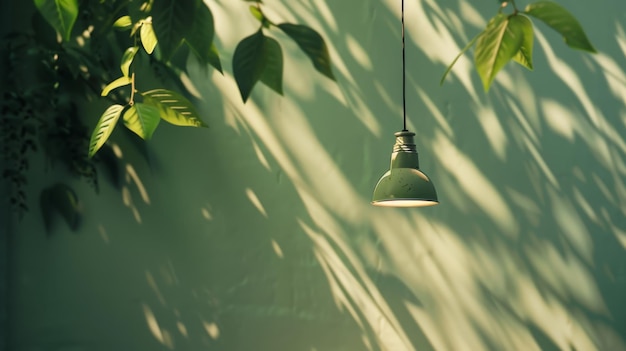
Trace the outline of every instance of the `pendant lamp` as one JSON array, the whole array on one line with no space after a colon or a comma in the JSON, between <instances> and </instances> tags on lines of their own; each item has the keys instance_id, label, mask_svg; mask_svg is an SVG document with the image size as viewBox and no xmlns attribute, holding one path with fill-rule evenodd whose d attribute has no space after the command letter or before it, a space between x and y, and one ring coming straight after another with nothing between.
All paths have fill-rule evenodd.
<instances>
[{"instance_id":1,"label":"pendant lamp","mask_svg":"<svg viewBox=\"0 0 626 351\"><path fill-rule=\"evenodd\" d=\"M402 67L403 117L404 127L402 131L395 133L396 140L391 157L391 167L379 180L374 190L372 204L376 206L393 207L419 207L430 206L439 204L435 188L428 176L419 169L419 160L414 139L415 133L408 131L406 127L406 95L405 50L404 7L404 0L402 0Z\"/></svg>"}]
</instances>

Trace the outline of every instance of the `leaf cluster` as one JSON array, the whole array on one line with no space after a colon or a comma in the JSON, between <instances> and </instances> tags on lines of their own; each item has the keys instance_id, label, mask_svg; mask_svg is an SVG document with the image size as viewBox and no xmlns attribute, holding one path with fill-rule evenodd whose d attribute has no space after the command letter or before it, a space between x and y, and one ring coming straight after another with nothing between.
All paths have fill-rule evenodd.
<instances>
[{"instance_id":1,"label":"leaf cluster","mask_svg":"<svg viewBox=\"0 0 626 351\"><path fill-rule=\"evenodd\" d=\"M36 9L30 31L11 34L5 37L2 55L8 74L1 94L9 94L0 117L3 146L1 157L6 160L1 170L4 177L13 183L11 201L19 213L26 211L25 174L29 164L29 152L36 148L44 151L48 165L59 163L67 166L71 173L84 178L98 190L97 164L103 165L115 184L119 181L119 167L107 142L118 124L143 139L150 139L162 120L177 126L206 127L189 98L180 78L191 55L201 64L224 72L215 41L215 20L209 7L201 0L33 0ZM334 80L327 48L321 35L305 25L284 23L276 25L262 14L260 1L243 0L255 4L252 15L261 21L260 30L254 35L240 41L233 60L234 74L244 102L248 100L251 90L259 80L282 95L282 50L278 41L266 35L272 28L280 29L298 45L311 60L315 70ZM57 184L42 192L40 203L48 227L55 212L61 214L72 228L78 224L78 197L67 185ZM93 125L93 119L82 114L81 106L104 100L110 102L91 131L85 125ZM155 85L155 76L162 82ZM33 118L22 118L23 114Z\"/></svg>"},{"instance_id":2,"label":"leaf cluster","mask_svg":"<svg viewBox=\"0 0 626 351\"><path fill-rule=\"evenodd\" d=\"M534 28L530 16L544 23L561 35L568 46L572 48L594 53L596 52L577 19L568 11L556 3L549 1L540 1L529 4L524 11L519 11L514 2L501 1L500 10L488 23L485 29L470 41L462 50L447 68L441 80L442 84L454 65L461 56L475 44L474 59L476 69L482 81L484 89L488 91L496 75L506 64L512 60L533 71L533 52ZM509 5L513 5L514 12L510 14L505 14L501 11Z\"/></svg>"},{"instance_id":3,"label":"leaf cluster","mask_svg":"<svg viewBox=\"0 0 626 351\"><path fill-rule=\"evenodd\" d=\"M135 59L142 49L144 54L154 56L166 66L184 70L187 57L177 58L180 53L192 53L201 64L210 65L222 73L222 67L217 49L213 42L215 31L214 19L210 8L201 0L150 0L146 1L130 1L118 11L118 16L110 27L123 31L129 31L133 42L122 55L119 67L122 74L104 86L100 95L107 96L113 91L130 85L131 89L126 103L114 103L105 110L92 133L88 153L91 158L106 142L121 117L125 126L143 139L150 139L161 120L180 126L206 127L190 101L176 92L162 88L145 92L138 92L136 88ZM256 83L260 81L278 93L283 95L283 56L281 47L277 40L266 35L264 31L277 28L290 37L311 60L315 69L327 77L334 80L329 53L323 38L314 30L304 25L287 23L276 24L265 16L261 8L261 1L249 1L257 4L250 7L251 14L261 22L258 32L245 38L237 45L233 59L234 76L244 102L248 99ZM40 13L65 41L70 41L73 26L79 13L78 0L34 0Z\"/></svg>"},{"instance_id":4,"label":"leaf cluster","mask_svg":"<svg viewBox=\"0 0 626 351\"><path fill-rule=\"evenodd\" d=\"M318 32L304 25L285 23L277 24L269 19L262 11L260 6L257 2L257 6L249 6L250 12L260 21L260 27L255 33L243 39L236 48L233 59L233 65L234 75L244 102L248 99L254 86L259 81L281 95L283 94L282 80L283 72L283 58L281 46L278 41L271 37L265 35L264 30L275 28L279 29L292 39L310 60L317 71L330 79L335 80L332 70L329 52L324 40Z\"/></svg>"}]
</instances>

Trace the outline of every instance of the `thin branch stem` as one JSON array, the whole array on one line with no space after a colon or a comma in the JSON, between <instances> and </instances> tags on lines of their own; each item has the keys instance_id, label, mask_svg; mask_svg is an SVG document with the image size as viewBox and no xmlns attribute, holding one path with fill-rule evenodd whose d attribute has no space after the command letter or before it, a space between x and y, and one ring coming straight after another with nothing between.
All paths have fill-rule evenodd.
<instances>
[{"instance_id":1,"label":"thin branch stem","mask_svg":"<svg viewBox=\"0 0 626 351\"><path fill-rule=\"evenodd\" d=\"M134 71L131 75L131 93L129 103L130 107L134 105L134 96L136 91L135 86L135 74Z\"/></svg>"}]
</instances>

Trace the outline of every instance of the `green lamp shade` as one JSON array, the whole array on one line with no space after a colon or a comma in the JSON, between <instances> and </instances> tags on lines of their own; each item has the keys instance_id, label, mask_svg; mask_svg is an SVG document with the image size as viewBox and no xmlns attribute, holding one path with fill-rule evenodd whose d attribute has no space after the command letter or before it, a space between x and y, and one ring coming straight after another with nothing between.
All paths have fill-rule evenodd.
<instances>
[{"instance_id":1,"label":"green lamp shade","mask_svg":"<svg viewBox=\"0 0 626 351\"><path fill-rule=\"evenodd\" d=\"M422 172L419 168L418 154L413 139L416 134L408 131L395 132L396 140L391 158L391 165L390 170L385 173L378 182L375 188L372 201L372 204L376 206L397 207L420 207L436 205L439 203L434 185L427 175Z\"/></svg>"}]
</instances>

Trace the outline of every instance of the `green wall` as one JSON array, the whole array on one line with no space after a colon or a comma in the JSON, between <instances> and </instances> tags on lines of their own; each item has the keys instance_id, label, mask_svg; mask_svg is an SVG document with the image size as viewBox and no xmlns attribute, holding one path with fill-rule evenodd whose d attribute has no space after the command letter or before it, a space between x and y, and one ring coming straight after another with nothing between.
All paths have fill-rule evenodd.
<instances>
[{"instance_id":1,"label":"green wall","mask_svg":"<svg viewBox=\"0 0 626 351\"><path fill-rule=\"evenodd\" d=\"M579 17L600 54L594 56L569 50L559 37L542 25L536 43L534 73L510 64L498 77L491 91L485 94L468 58L461 59L442 88L438 82L447 64L497 9L496 1L407 1L407 80L409 129L415 131L422 168L436 184L441 205L423 209L375 209L368 204L375 182L388 166L394 131L401 130L400 1L348 0L264 1L276 18L308 24L320 31L330 44L337 84L317 74L295 45L285 45L285 97L258 85L247 105L240 102L229 64L236 43L255 29L255 19L245 16L247 4L242 1L211 0L226 76L191 66L189 80L201 97L198 107L210 129L159 128L144 154L129 136L117 130L112 139L119 146L124 183L119 191L104 181L99 195L83 182L72 183L80 195L85 215L80 231L72 232L60 221L49 236L45 233L36 201L40 188L66 179L33 164L30 193L32 211L22 220L12 222L9 268L9 322L5 332L9 351L72 350L366 351L441 350L626 350L626 35L626 3L613 0L559 2ZM283 43L289 38L275 34Z\"/></svg>"}]
</instances>

